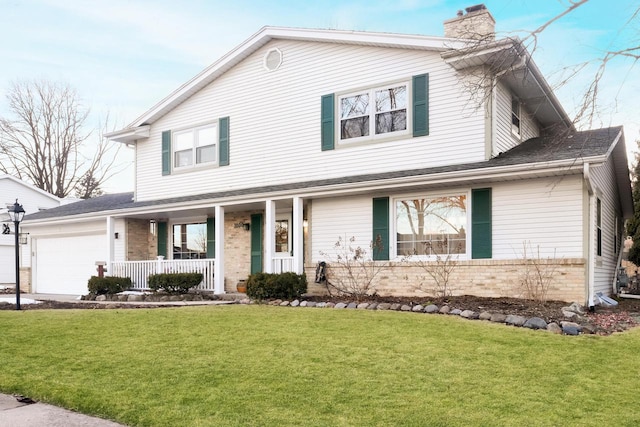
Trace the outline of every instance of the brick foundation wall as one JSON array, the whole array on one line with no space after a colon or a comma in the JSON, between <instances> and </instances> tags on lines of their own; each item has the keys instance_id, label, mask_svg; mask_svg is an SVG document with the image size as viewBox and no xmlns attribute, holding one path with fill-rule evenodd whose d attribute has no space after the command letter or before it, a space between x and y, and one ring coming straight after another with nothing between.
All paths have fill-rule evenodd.
<instances>
[{"instance_id":1,"label":"brick foundation wall","mask_svg":"<svg viewBox=\"0 0 640 427\"><path fill-rule=\"evenodd\" d=\"M225 292L237 292L236 285L240 279L246 279L250 273L251 269L251 231L247 231L242 227L235 227L235 224L244 223L250 223L252 213L261 213L256 211L254 212L235 212L225 213Z\"/></svg>"},{"instance_id":2,"label":"brick foundation wall","mask_svg":"<svg viewBox=\"0 0 640 427\"><path fill-rule=\"evenodd\" d=\"M524 260L471 260L460 261L450 274L447 293L454 296L461 295L472 295L484 297L500 297L527 298L526 293L520 283L520 279L526 270ZM381 296L438 296L438 291L435 282L423 267L413 262L391 262L379 271L374 282L375 291ZM587 297L585 286L585 259L576 259L542 260L541 269L554 269L553 279L547 291L547 300L576 301L584 305ZM306 265L305 270L309 279L309 293L316 295L326 294L325 285L314 283L316 265ZM336 268L329 268L328 277L330 281L332 276L345 273Z\"/></svg>"},{"instance_id":3,"label":"brick foundation wall","mask_svg":"<svg viewBox=\"0 0 640 427\"><path fill-rule=\"evenodd\" d=\"M19 273L20 275L20 287L21 293L31 293L31 268L29 267L20 267Z\"/></svg>"}]
</instances>

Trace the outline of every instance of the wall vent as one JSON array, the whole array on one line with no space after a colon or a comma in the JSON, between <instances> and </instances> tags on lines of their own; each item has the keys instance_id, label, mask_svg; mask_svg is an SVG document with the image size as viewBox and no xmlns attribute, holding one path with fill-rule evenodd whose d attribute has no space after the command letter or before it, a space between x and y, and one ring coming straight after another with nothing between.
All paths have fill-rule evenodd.
<instances>
[{"instance_id":1,"label":"wall vent","mask_svg":"<svg viewBox=\"0 0 640 427\"><path fill-rule=\"evenodd\" d=\"M265 55L263 65L267 71L274 71L278 69L281 65L283 60L283 55L281 51L277 48L273 48L268 51Z\"/></svg>"}]
</instances>

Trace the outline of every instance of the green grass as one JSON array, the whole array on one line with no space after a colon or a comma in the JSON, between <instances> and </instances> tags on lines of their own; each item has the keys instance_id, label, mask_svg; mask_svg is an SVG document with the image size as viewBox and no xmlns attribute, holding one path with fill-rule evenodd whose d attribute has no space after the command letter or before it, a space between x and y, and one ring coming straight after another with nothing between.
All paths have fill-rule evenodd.
<instances>
[{"instance_id":1,"label":"green grass","mask_svg":"<svg viewBox=\"0 0 640 427\"><path fill-rule=\"evenodd\" d=\"M587 336L570 337L447 316L406 313L235 305L166 309L110 310L0 311L0 389L130 425L151 426L297 425L334 426L346 425L465 426L639 425L638 406L640 367L635 361L640 353L640 329L608 337Z\"/></svg>"}]
</instances>

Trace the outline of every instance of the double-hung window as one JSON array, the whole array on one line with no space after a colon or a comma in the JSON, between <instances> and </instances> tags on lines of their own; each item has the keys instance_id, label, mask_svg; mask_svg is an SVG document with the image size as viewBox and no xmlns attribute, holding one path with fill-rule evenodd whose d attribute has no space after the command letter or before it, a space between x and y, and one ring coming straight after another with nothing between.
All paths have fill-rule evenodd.
<instances>
[{"instance_id":1,"label":"double-hung window","mask_svg":"<svg viewBox=\"0 0 640 427\"><path fill-rule=\"evenodd\" d=\"M207 224L203 223L190 224L173 224L173 259L203 259L207 257Z\"/></svg>"},{"instance_id":2,"label":"double-hung window","mask_svg":"<svg viewBox=\"0 0 640 427\"><path fill-rule=\"evenodd\" d=\"M516 96L512 96L512 133L517 137L521 137L521 106L520 101Z\"/></svg>"},{"instance_id":3,"label":"double-hung window","mask_svg":"<svg viewBox=\"0 0 640 427\"><path fill-rule=\"evenodd\" d=\"M173 147L174 169L187 168L205 164L215 164L217 160L216 156L217 136L217 128L215 124L210 124L199 127L180 131L175 131L173 136L174 142Z\"/></svg>"},{"instance_id":4,"label":"double-hung window","mask_svg":"<svg viewBox=\"0 0 640 427\"><path fill-rule=\"evenodd\" d=\"M338 106L339 110L340 126L339 136L341 142L354 142L383 137L393 134L401 134L408 132L408 94L409 84L404 82L365 90L355 93L347 94L339 97Z\"/></svg>"},{"instance_id":5,"label":"double-hung window","mask_svg":"<svg viewBox=\"0 0 640 427\"><path fill-rule=\"evenodd\" d=\"M396 255L401 256L434 256L467 255L467 233L468 223L467 194L446 194L434 196L422 196L398 199L395 200L396 234Z\"/></svg>"}]
</instances>

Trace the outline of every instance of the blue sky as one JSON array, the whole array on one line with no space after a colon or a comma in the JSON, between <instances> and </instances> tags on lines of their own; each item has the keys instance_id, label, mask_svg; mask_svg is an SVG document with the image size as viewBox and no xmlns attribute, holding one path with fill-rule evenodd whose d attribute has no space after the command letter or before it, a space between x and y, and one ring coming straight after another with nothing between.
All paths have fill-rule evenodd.
<instances>
[{"instance_id":1,"label":"blue sky","mask_svg":"<svg viewBox=\"0 0 640 427\"><path fill-rule=\"evenodd\" d=\"M389 0L299 1L283 0L255 1L181 0L0 0L0 116L7 113L4 95L11 82L20 79L43 79L66 82L76 88L85 105L92 109L91 123L96 125L109 112L111 122L123 127L193 76L266 25L405 33L438 36L443 34L442 21L455 17L457 10L476 4L479 0ZM539 38L534 59L553 87L562 81L565 69L602 56L604 51L637 45L640 40L640 16L629 22L630 17L640 5L640 0L591 0L546 29ZM601 112L592 127L624 125L628 150L635 150L640 129L640 67L632 68L631 61L616 60L610 63L602 87ZM533 30L564 10L569 4L569 0L485 0L485 4L495 18L498 36L521 34L518 30ZM593 75L594 67L588 67L570 84L559 87L556 93L570 116ZM104 186L110 192L132 190L132 166ZM123 153L121 163L131 164L132 153Z\"/></svg>"}]
</instances>

